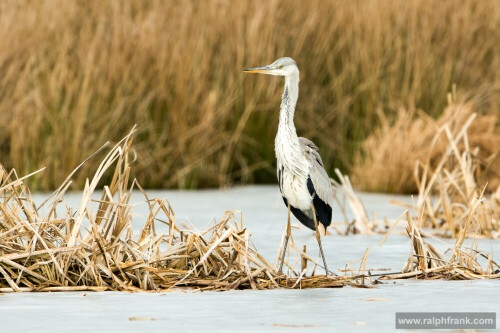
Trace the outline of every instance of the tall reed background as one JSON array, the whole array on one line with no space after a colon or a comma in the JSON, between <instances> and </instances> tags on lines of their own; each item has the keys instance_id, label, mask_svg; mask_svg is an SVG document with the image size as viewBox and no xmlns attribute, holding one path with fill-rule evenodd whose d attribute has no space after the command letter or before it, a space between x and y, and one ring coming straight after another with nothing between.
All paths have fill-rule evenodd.
<instances>
[{"instance_id":1,"label":"tall reed background","mask_svg":"<svg viewBox=\"0 0 500 333\"><path fill-rule=\"evenodd\" d=\"M247 1L47 1L1 1L0 7L0 160L4 166L25 174L45 166L47 170L30 179L32 187L41 190L55 188L86 157L108 140L119 140L137 123L135 175L144 187L157 188L171 187L186 188L224 186L234 183L273 182L275 178L273 142L277 126L282 80L278 78L242 75L241 69L270 63L280 56L292 56L301 70L300 96L296 114L298 134L315 140L331 175L335 167L348 172L362 154L362 144L379 126L381 117L390 122L404 109L420 109L433 117L439 117L447 104L446 95L454 84L475 110L483 114L498 114L500 102L500 4L497 0L465 1L424 0L308 1L269 0ZM73 177L79 187L101 160L96 158L91 160ZM363 187L363 170L357 170L358 184Z\"/></svg>"}]
</instances>

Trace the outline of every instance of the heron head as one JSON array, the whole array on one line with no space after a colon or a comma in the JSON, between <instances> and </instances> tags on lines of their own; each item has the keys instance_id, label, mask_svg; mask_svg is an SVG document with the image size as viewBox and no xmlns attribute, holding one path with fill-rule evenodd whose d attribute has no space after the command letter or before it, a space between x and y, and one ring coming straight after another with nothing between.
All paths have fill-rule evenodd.
<instances>
[{"instance_id":1,"label":"heron head","mask_svg":"<svg viewBox=\"0 0 500 333\"><path fill-rule=\"evenodd\" d=\"M244 69L243 72L248 73L257 73L273 75L280 76L288 76L293 74L298 73L298 68L295 61L291 58L287 57L283 57L275 61L271 64L266 66L250 68L248 69Z\"/></svg>"}]
</instances>

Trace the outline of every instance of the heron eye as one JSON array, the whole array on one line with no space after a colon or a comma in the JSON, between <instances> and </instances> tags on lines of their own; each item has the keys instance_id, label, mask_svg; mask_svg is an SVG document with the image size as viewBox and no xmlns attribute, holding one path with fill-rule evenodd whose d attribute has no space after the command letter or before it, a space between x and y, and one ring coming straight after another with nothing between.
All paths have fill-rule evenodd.
<instances>
[{"instance_id":1,"label":"heron eye","mask_svg":"<svg viewBox=\"0 0 500 333\"><path fill-rule=\"evenodd\" d=\"M285 66L281 65L280 64L279 69L281 69Z\"/></svg>"}]
</instances>

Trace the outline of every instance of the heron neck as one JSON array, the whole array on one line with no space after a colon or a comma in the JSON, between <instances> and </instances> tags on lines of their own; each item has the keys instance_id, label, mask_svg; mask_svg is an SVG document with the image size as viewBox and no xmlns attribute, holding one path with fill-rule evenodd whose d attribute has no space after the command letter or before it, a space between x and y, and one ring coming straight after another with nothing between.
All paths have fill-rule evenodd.
<instances>
[{"instance_id":1,"label":"heron neck","mask_svg":"<svg viewBox=\"0 0 500 333\"><path fill-rule=\"evenodd\" d=\"M298 98L299 84L299 73L298 70L291 75L285 77L285 84L280 111L280 117L278 130L275 142L275 149L277 160L277 166L280 171L283 167L290 173L299 177L304 176L308 166L306 160L303 158L300 144L293 121L296 103ZM306 179L302 177L301 179Z\"/></svg>"},{"instance_id":2,"label":"heron neck","mask_svg":"<svg viewBox=\"0 0 500 333\"><path fill-rule=\"evenodd\" d=\"M299 74L297 70L297 73L292 74L285 77L285 85L280 108L280 117L279 122L278 135L285 135L291 138L297 138L296 130L294 124L294 114L299 92ZM297 141L298 144L298 138Z\"/></svg>"}]
</instances>

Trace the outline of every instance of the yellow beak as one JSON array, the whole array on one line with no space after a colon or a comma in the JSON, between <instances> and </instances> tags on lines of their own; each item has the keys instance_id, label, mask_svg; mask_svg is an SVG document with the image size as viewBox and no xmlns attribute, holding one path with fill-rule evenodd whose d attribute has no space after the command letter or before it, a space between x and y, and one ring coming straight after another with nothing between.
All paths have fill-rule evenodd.
<instances>
[{"instance_id":1,"label":"yellow beak","mask_svg":"<svg viewBox=\"0 0 500 333\"><path fill-rule=\"evenodd\" d=\"M242 72L249 73L258 73L269 74L272 70L273 68L270 66L263 66L261 67L256 67L242 70L244 71Z\"/></svg>"}]
</instances>

